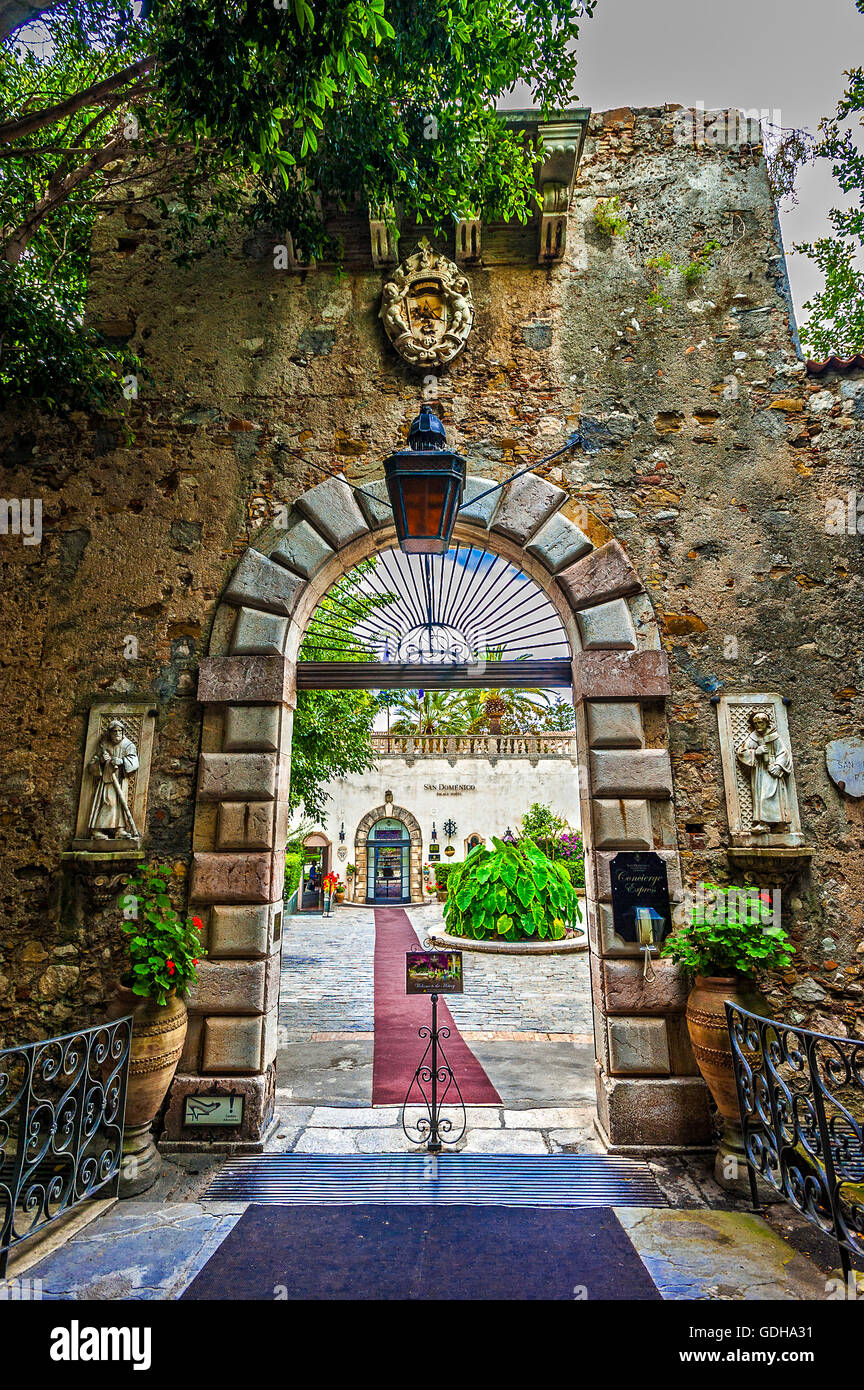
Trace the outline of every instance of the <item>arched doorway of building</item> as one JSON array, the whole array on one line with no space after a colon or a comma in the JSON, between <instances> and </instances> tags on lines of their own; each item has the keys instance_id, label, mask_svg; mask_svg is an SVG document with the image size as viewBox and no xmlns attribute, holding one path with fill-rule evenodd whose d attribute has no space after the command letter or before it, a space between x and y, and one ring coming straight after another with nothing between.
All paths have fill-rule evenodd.
<instances>
[{"instance_id":1,"label":"arched doorway of building","mask_svg":"<svg viewBox=\"0 0 864 1390\"><path fill-rule=\"evenodd\" d=\"M389 801L370 810L359 822L355 834L356 889L355 900L369 905L422 902L422 835L419 823L407 809Z\"/></svg>"},{"instance_id":2,"label":"arched doorway of building","mask_svg":"<svg viewBox=\"0 0 864 1390\"><path fill-rule=\"evenodd\" d=\"M485 845L485 838L478 833L473 833L466 838L464 845L464 850L466 857L472 849L479 845Z\"/></svg>"},{"instance_id":3,"label":"arched doorway of building","mask_svg":"<svg viewBox=\"0 0 864 1390\"><path fill-rule=\"evenodd\" d=\"M324 834L313 833L305 838L303 845L303 860L297 898L298 911L318 911L322 906L322 883L330 868L332 846Z\"/></svg>"},{"instance_id":4,"label":"arched doorway of building","mask_svg":"<svg viewBox=\"0 0 864 1390\"><path fill-rule=\"evenodd\" d=\"M499 556L518 572L526 596L522 617L530 617L537 590L559 615L570 656L532 662L502 661L494 672L474 670L448 629L428 649L425 688L523 686L572 687L579 754L579 790L586 857L586 903L590 936L598 1129L611 1147L624 1152L702 1144L708 1133L708 1109L682 1024L687 985L668 962L646 983L638 950L616 936L610 889L610 862L621 849L652 849L665 863L673 903L683 895L672 805L673 788L664 705L672 690L651 601L624 549L603 524L539 475L519 476L492 497L488 478L469 478L453 541L480 557L463 566L466 584ZM205 705L190 902L207 911L211 948L172 1095L169 1138L200 1140L183 1125L183 1097L220 1078L247 1097L245 1128L236 1140L257 1142L273 1114L278 1029L278 954L274 924L281 920L293 713L297 689L418 687L414 634L408 613L395 655L386 643L368 665L299 659L304 638L323 596L365 559L393 551L395 531L383 481L366 483L361 497L342 479L330 478L302 496L295 512L258 535L233 572L213 624L209 658L201 663L198 699ZM368 860L357 880L368 884ZM425 624L421 592L418 625Z\"/></svg>"},{"instance_id":5,"label":"arched doorway of building","mask_svg":"<svg viewBox=\"0 0 864 1390\"><path fill-rule=\"evenodd\" d=\"M366 903L410 902L410 840L404 825L395 819L377 821L370 831L367 840L367 884Z\"/></svg>"}]
</instances>

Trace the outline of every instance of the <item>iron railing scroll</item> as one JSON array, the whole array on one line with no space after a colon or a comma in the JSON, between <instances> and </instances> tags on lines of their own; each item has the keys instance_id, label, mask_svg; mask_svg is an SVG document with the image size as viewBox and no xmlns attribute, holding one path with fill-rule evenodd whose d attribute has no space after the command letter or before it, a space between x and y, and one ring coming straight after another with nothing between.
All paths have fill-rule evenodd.
<instances>
[{"instance_id":1,"label":"iron railing scroll","mask_svg":"<svg viewBox=\"0 0 864 1390\"><path fill-rule=\"evenodd\" d=\"M837 1242L844 1279L849 1277L850 1255L864 1255L864 1042L823 1034L761 1017L726 1001L726 1012L753 1207L759 1207L757 1177L775 1189L788 1203Z\"/></svg>"},{"instance_id":2,"label":"iron railing scroll","mask_svg":"<svg viewBox=\"0 0 864 1390\"><path fill-rule=\"evenodd\" d=\"M0 1278L5 1276L10 1249L87 1200L116 1196L119 1184L132 1028L131 1015L117 1020L34 1043L23 1044L0 1051Z\"/></svg>"}]
</instances>

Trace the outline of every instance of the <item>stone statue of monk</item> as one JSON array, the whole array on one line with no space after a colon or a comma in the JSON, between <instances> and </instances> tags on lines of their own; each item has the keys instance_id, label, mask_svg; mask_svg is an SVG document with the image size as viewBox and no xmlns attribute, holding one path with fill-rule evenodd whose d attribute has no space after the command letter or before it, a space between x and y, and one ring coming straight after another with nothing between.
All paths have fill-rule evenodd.
<instances>
[{"instance_id":1,"label":"stone statue of monk","mask_svg":"<svg viewBox=\"0 0 864 1390\"><path fill-rule=\"evenodd\" d=\"M758 709L751 712L747 720L751 731L736 749L736 755L740 763L750 769L750 778L753 814L752 830L756 834L782 830L788 827L791 821L788 781L792 768L791 752L783 743L766 712Z\"/></svg>"},{"instance_id":2,"label":"stone statue of monk","mask_svg":"<svg viewBox=\"0 0 864 1390\"><path fill-rule=\"evenodd\" d=\"M87 829L93 837L101 839L122 838L138 838L138 834L127 799L125 786L129 777L140 766L135 745L127 736L120 719L111 719L88 766L89 771L96 781Z\"/></svg>"}]
</instances>

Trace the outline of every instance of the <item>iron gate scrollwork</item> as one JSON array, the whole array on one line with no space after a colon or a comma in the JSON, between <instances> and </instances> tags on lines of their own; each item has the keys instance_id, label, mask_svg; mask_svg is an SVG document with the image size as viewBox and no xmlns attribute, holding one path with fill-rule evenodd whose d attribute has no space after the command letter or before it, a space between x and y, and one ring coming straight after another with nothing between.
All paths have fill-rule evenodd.
<instances>
[{"instance_id":1,"label":"iron gate scrollwork","mask_svg":"<svg viewBox=\"0 0 864 1390\"><path fill-rule=\"evenodd\" d=\"M82 1029L61 1036L0 1051L0 1277L5 1276L10 1248L89 1199L115 1195L119 1183L132 1027L131 1015L108 1023Z\"/></svg>"},{"instance_id":2,"label":"iron gate scrollwork","mask_svg":"<svg viewBox=\"0 0 864 1390\"><path fill-rule=\"evenodd\" d=\"M796 1210L837 1241L844 1277L849 1275L850 1255L864 1255L864 1042L822 1034L758 1016L728 1002L726 1007L739 1107L753 1203L758 1206L757 1176L780 1193Z\"/></svg>"}]
</instances>

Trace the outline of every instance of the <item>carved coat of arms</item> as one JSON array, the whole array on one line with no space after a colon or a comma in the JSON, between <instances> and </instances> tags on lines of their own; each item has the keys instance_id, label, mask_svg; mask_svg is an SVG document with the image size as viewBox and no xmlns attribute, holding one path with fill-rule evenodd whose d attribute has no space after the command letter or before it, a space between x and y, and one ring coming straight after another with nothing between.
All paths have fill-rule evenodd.
<instances>
[{"instance_id":1,"label":"carved coat of arms","mask_svg":"<svg viewBox=\"0 0 864 1390\"><path fill-rule=\"evenodd\" d=\"M472 327L474 310L469 281L456 264L435 252L424 237L414 253L399 266L383 287L380 315L387 335L397 352L412 365L434 367L442 366L454 359L465 346Z\"/></svg>"}]
</instances>

